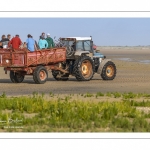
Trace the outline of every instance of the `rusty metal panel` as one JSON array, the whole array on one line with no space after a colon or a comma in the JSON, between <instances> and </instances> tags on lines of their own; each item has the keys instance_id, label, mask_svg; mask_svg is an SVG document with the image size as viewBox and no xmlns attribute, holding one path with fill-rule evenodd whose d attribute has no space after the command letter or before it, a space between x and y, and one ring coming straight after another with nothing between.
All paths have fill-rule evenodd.
<instances>
[{"instance_id":1,"label":"rusty metal panel","mask_svg":"<svg viewBox=\"0 0 150 150\"><path fill-rule=\"evenodd\" d=\"M54 64L60 62L65 61L66 59L66 49L64 48L52 48L54 49L41 50L30 53L28 53L27 62L29 63L26 65L31 66L33 66L41 64L46 65Z\"/></svg>"},{"instance_id":2,"label":"rusty metal panel","mask_svg":"<svg viewBox=\"0 0 150 150\"><path fill-rule=\"evenodd\" d=\"M0 54L0 66L10 66L11 64L11 60L8 58L10 58L10 54L2 54L4 55Z\"/></svg>"},{"instance_id":3,"label":"rusty metal panel","mask_svg":"<svg viewBox=\"0 0 150 150\"><path fill-rule=\"evenodd\" d=\"M64 48L51 48L53 49L40 50L33 52L27 52L27 50L19 50L14 52L8 49L0 49L0 66L5 67L27 67L39 65L50 65L61 62L66 61L66 49Z\"/></svg>"},{"instance_id":4,"label":"rusty metal panel","mask_svg":"<svg viewBox=\"0 0 150 150\"><path fill-rule=\"evenodd\" d=\"M13 66L20 67L25 65L25 57L26 53L24 51L12 52L11 50L7 49L0 49L0 66L6 67Z\"/></svg>"},{"instance_id":5,"label":"rusty metal panel","mask_svg":"<svg viewBox=\"0 0 150 150\"><path fill-rule=\"evenodd\" d=\"M11 55L11 53L10 52L6 50L0 49L0 66L4 66L4 67L6 66L10 66L12 62Z\"/></svg>"},{"instance_id":6,"label":"rusty metal panel","mask_svg":"<svg viewBox=\"0 0 150 150\"><path fill-rule=\"evenodd\" d=\"M25 66L25 55L27 54L23 53L17 53L13 52L12 54L13 58L12 60L13 60L12 66L16 66L20 67L21 66Z\"/></svg>"}]
</instances>

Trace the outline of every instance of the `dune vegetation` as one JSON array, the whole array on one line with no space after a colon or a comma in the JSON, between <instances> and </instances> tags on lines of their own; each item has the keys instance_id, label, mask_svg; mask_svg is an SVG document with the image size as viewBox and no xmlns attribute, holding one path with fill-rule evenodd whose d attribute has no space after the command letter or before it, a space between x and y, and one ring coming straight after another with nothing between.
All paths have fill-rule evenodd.
<instances>
[{"instance_id":1,"label":"dune vegetation","mask_svg":"<svg viewBox=\"0 0 150 150\"><path fill-rule=\"evenodd\" d=\"M95 94L90 93L82 94L78 94L56 95L50 92L49 95L39 94L35 92L29 96L9 97L3 93L0 96L0 131L3 132L150 132L150 94L138 93L117 93L119 92L111 93L103 93L99 92Z\"/></svg>"}]
</instances>

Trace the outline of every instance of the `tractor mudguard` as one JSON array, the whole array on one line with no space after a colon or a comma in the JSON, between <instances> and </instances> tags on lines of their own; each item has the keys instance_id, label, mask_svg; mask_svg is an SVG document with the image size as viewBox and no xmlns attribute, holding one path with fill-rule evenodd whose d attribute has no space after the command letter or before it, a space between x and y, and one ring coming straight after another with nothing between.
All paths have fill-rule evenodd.
<instances>
[{"instance_id":1,"label":"tractor mudguard","mask_svg":"<svg viewBox=\"0 0 150 150\"><path fill-rule=\"evenodd\" d=\"M97 70L97 73L100 74L101 74L103 68L105 64L109 61L111 61L111 59L106 59L102 60L102 61L99 66Z\"/></svg>"},{"instance_id":2,"label":"tractor mudguard","mask_svg":"<svg viewBox=\"0 0 150 150\"><path fill-rule=\"evenodd\" d=\"M86 51L76 51L74 55L77 56L81 56L83 54L90 54L90 52Z\"/></svg>"}]
</instances>

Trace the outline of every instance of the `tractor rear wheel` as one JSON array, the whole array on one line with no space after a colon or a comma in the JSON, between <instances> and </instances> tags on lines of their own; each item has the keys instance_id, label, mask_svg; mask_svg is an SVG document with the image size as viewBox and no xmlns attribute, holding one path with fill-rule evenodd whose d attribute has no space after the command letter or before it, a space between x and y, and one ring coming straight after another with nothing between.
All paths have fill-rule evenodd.
<instances>
[{"instance_id":1,"label":"tractor rear wheel","mask_svg":"<svg viewBox=\"0 0 150 150\"><path fill-rule=\"evenodd\" d=\"M24 75L20 74L22 73L13 72L15 71L10 71L10 78L13 83L19 83L23 82L24 79Z\"/></svg>"},{"instance_id":2,"label":"tractor rear wheel","mask_svg":"<svg viewBox=\"0 0 150 150\"><path fill-rule=\"evenodd\" d=\"M113 80L115 78L116 74L116 67L114 63L110 61L108 61L104 66L102 70L101 76L103 80Z\"/></svg>"},{"instance_id":3,"label":"tractor rear wheel","mask_svg":"<svg viewBox=\"0 0 150 150\"><path fill-rule=\"evenodd\" d=\"M78 81L88 81L92 79L94 74L94 66L93 61L90 57L86 56L81 56L83 57L79 57L75 62L74 65L73 72L75 76Z\"/></svg>"},{"instance_id":4,"label":"tractor rear wheel","mask_svg":"<svg viewBox=\"0 0 150 150\"><path fill-rule=\"evenodd\" d=\"M41 66L40 66L36 67L36 68L33 73L33 78L36 84L43 84L47 81L48 75L48 73L45 67Z\"/></svg>"}]
</instances>

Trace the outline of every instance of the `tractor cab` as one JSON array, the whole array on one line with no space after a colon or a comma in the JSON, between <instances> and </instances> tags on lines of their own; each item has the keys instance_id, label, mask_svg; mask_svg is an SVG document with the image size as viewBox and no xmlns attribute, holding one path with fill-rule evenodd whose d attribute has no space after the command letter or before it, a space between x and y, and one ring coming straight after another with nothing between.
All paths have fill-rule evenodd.
<instances>
[{"instance_id":1,"label":"tractor cab","mask_svg":"<svg viewBox=\"0 0 150 150\"><path fill-rule=\"evenodd\" d=\"M92 53L93 49L92 47L93 45L93 40L92 42L91 37L70 37L66 38L61 38L61 41L66 45L72 46L76 52L78 50L87 51L91 51Z\"/></svg>"},{"instance_id":2,"label":"tractor cab","mask_svg":"<svg viewBox=\"0 0 150 150\"><path fill-rule=\"evenodd\" d=\"M95 46L93 43L92 38L93 37L69 37L65 38L60 38L61 43L63 43L63 46L67 47L67 54L68 56L66 57L71 58L74 56L82 54L80 53L84 54L89 53L90 57L93 57L91 58L95 57L104 58L104 57L105 56L100 53L96 51Z\"/></svg>"}]
</instances>

